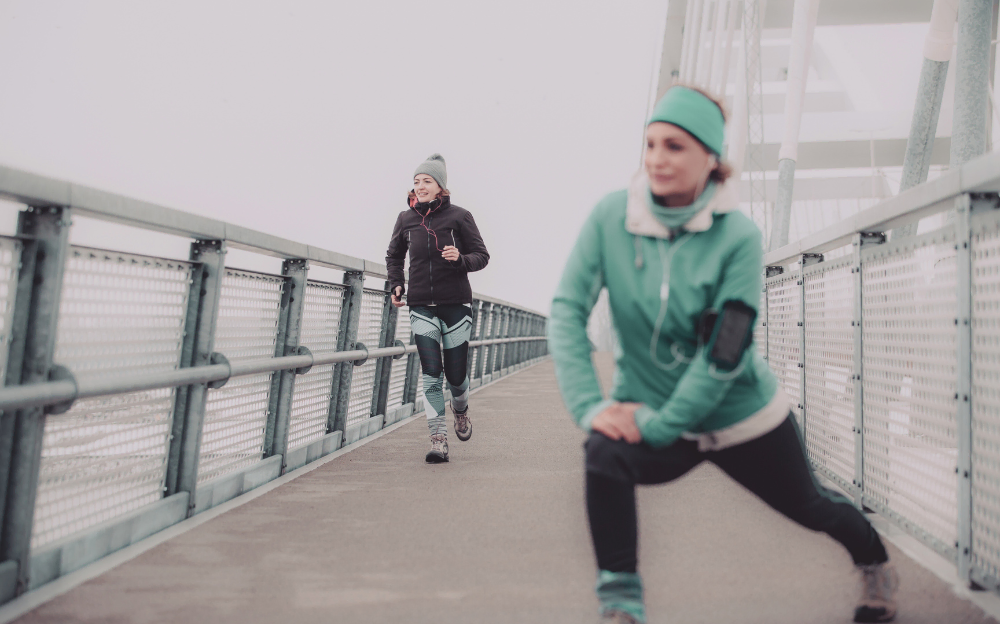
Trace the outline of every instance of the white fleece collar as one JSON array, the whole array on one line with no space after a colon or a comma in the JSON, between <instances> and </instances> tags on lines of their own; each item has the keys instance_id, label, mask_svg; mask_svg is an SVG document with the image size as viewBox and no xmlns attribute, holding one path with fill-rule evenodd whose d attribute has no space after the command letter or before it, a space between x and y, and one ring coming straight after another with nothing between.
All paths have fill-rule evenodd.
<instances>
[{"instance_id":1,"label":"white fleece collar","mask_svg":"<svg viewBox=\"0 0 1000 624\"><path fill-rule=\"evenodd\" d=\"M640 169L633 177L628 190L625 228L630 234L665 239L671 238L670 230L657 219L648 205L648 178L644 170ZM711 228L714 221L713 215L727 213L737 209L738 205L736 181L731 178L719 187L709 203L684 225L683 229L689 232L704 232Z\"/></svg>"}]
</instances>

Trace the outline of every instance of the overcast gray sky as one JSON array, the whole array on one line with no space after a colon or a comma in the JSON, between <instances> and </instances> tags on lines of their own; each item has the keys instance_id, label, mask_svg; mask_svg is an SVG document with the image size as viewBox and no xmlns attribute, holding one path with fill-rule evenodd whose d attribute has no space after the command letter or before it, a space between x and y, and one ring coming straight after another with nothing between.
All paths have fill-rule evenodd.
<instances>
[{"instance_id":1,"label":"overcast gray sky","mask_svg":"<svg viewBox=\"0 0 1000 624\"><path fill-rule=\"evenodd\" d=\"M566 255L584 217L603 194L624 186L637 166L652 69L666 10L666 0L616 2L545 0L385 2L256 1L144 2L142 1L0 1L0 163L69 180L239 224L347 254L380 261L416 166L434 151L445 155L454 202L473 211L493 258L486 270L472 276L474 290L546 311ZM113 248L122 236L102 242Z\"/></svg>"}]
</instances>

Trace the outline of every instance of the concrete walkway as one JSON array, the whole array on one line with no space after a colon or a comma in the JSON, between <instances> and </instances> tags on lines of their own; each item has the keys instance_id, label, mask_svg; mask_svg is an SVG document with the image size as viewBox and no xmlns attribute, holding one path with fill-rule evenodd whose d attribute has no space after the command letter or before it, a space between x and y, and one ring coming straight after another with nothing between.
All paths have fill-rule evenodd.
<instances>
[{"instance_id":1,"label":"concrete walkway","mask_svg":"<svg viewBox=\"0 0 1000 624\"><path fill-rule=\"evenodd\" d=\"M428 446L425 420L417 420L169 541L47 603L17 621L27 623L330 623L595 623L594 567L583 503L582 433L574 428L560 401L549 361L477 392L472 401L474 437L465 444L450 436L452 463L434 466L422 462ZM838 623L849 622L857 589L848 555L831 539L801 529L777 515L708 464L669 486L640 490L641 567L646 579L651 623ZM966 624L996 622L933 575L891 547L902 581L900 622Z\"/></svg>"}]
</instances>

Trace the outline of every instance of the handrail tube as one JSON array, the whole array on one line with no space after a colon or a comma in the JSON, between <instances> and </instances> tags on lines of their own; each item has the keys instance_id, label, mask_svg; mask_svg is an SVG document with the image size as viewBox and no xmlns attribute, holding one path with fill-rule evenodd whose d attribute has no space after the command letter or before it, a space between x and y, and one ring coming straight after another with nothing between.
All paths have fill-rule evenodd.
<instances>
[{"instance_id":1,"label":"handrail tube","mask_svg":"<svg viewBox=\"0 0 1000 624\"><path fill-rule=\"evenodd\" d=\"M75 380L54 381L23 386L11 386L0 389L0 410L18 409L113 395L227 380L235 377L358 360L366 357L370 359L396 356L416 352L416 344L365 350L337 351L319 351L312 354L255 359L239 362L213 364L158 372L104 377L83 377ZM470 348L494 344L545 341L545 336L535 336L473 341L469 343Z\"/></svg>"},{"instance_id":2,"label":"handrail tube","mask_svg":"<svg viewBox=\"0 0 1000 624\"><path fill-rule=\"evenodd\" d=\"M0 197L33 206L61 206L73 208L76 215L179 236L207 240L225 240L230 247L246 250L285 259L306 259L321 265L341 270L363 271L366 275L387 278L387 267L382 263L358 258L293 241L238 225L90 187L6 166L0 164ZM542 316L539 312L474 292L476 299L518 308Z\"/></svg>"},{"instance_id":3,"label":"handrail tube","mask_svg":"<svg viewBox=\"0 0 1000 624\"><path fill-rule=\"evenodd\" d=\"M859 232L885 231L921 218L952 209L954 200L963 193L1000 192L1000 153L991 153L969 161L960 167L944 173L936 179L915 186L831 226L766 254L763 261L767 267L788 264L798 261L803 253L821 253L850 243L853 235Z\"/></svg>"}]
</instances>

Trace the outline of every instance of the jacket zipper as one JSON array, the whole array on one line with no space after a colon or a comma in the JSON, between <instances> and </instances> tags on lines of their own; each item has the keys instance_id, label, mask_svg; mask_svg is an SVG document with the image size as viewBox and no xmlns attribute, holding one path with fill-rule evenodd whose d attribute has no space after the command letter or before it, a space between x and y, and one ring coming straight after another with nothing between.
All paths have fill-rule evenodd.
<instances>
[{"instance_id":1,"label":"jacket zipper","mask_svg":"<svg viewBox=\"0 0 1000 624\"><path fill-rule=\"evenodd\" d=\"M430 305L434 305L433 286L433 271L432 267L433 263L430 246L430 236L429 233L426 237L427 241L428 264L429 272L429 280L431 299ZM428 215L427 227L430 228L433 219Z\"/></svg>"}]
</instances>

